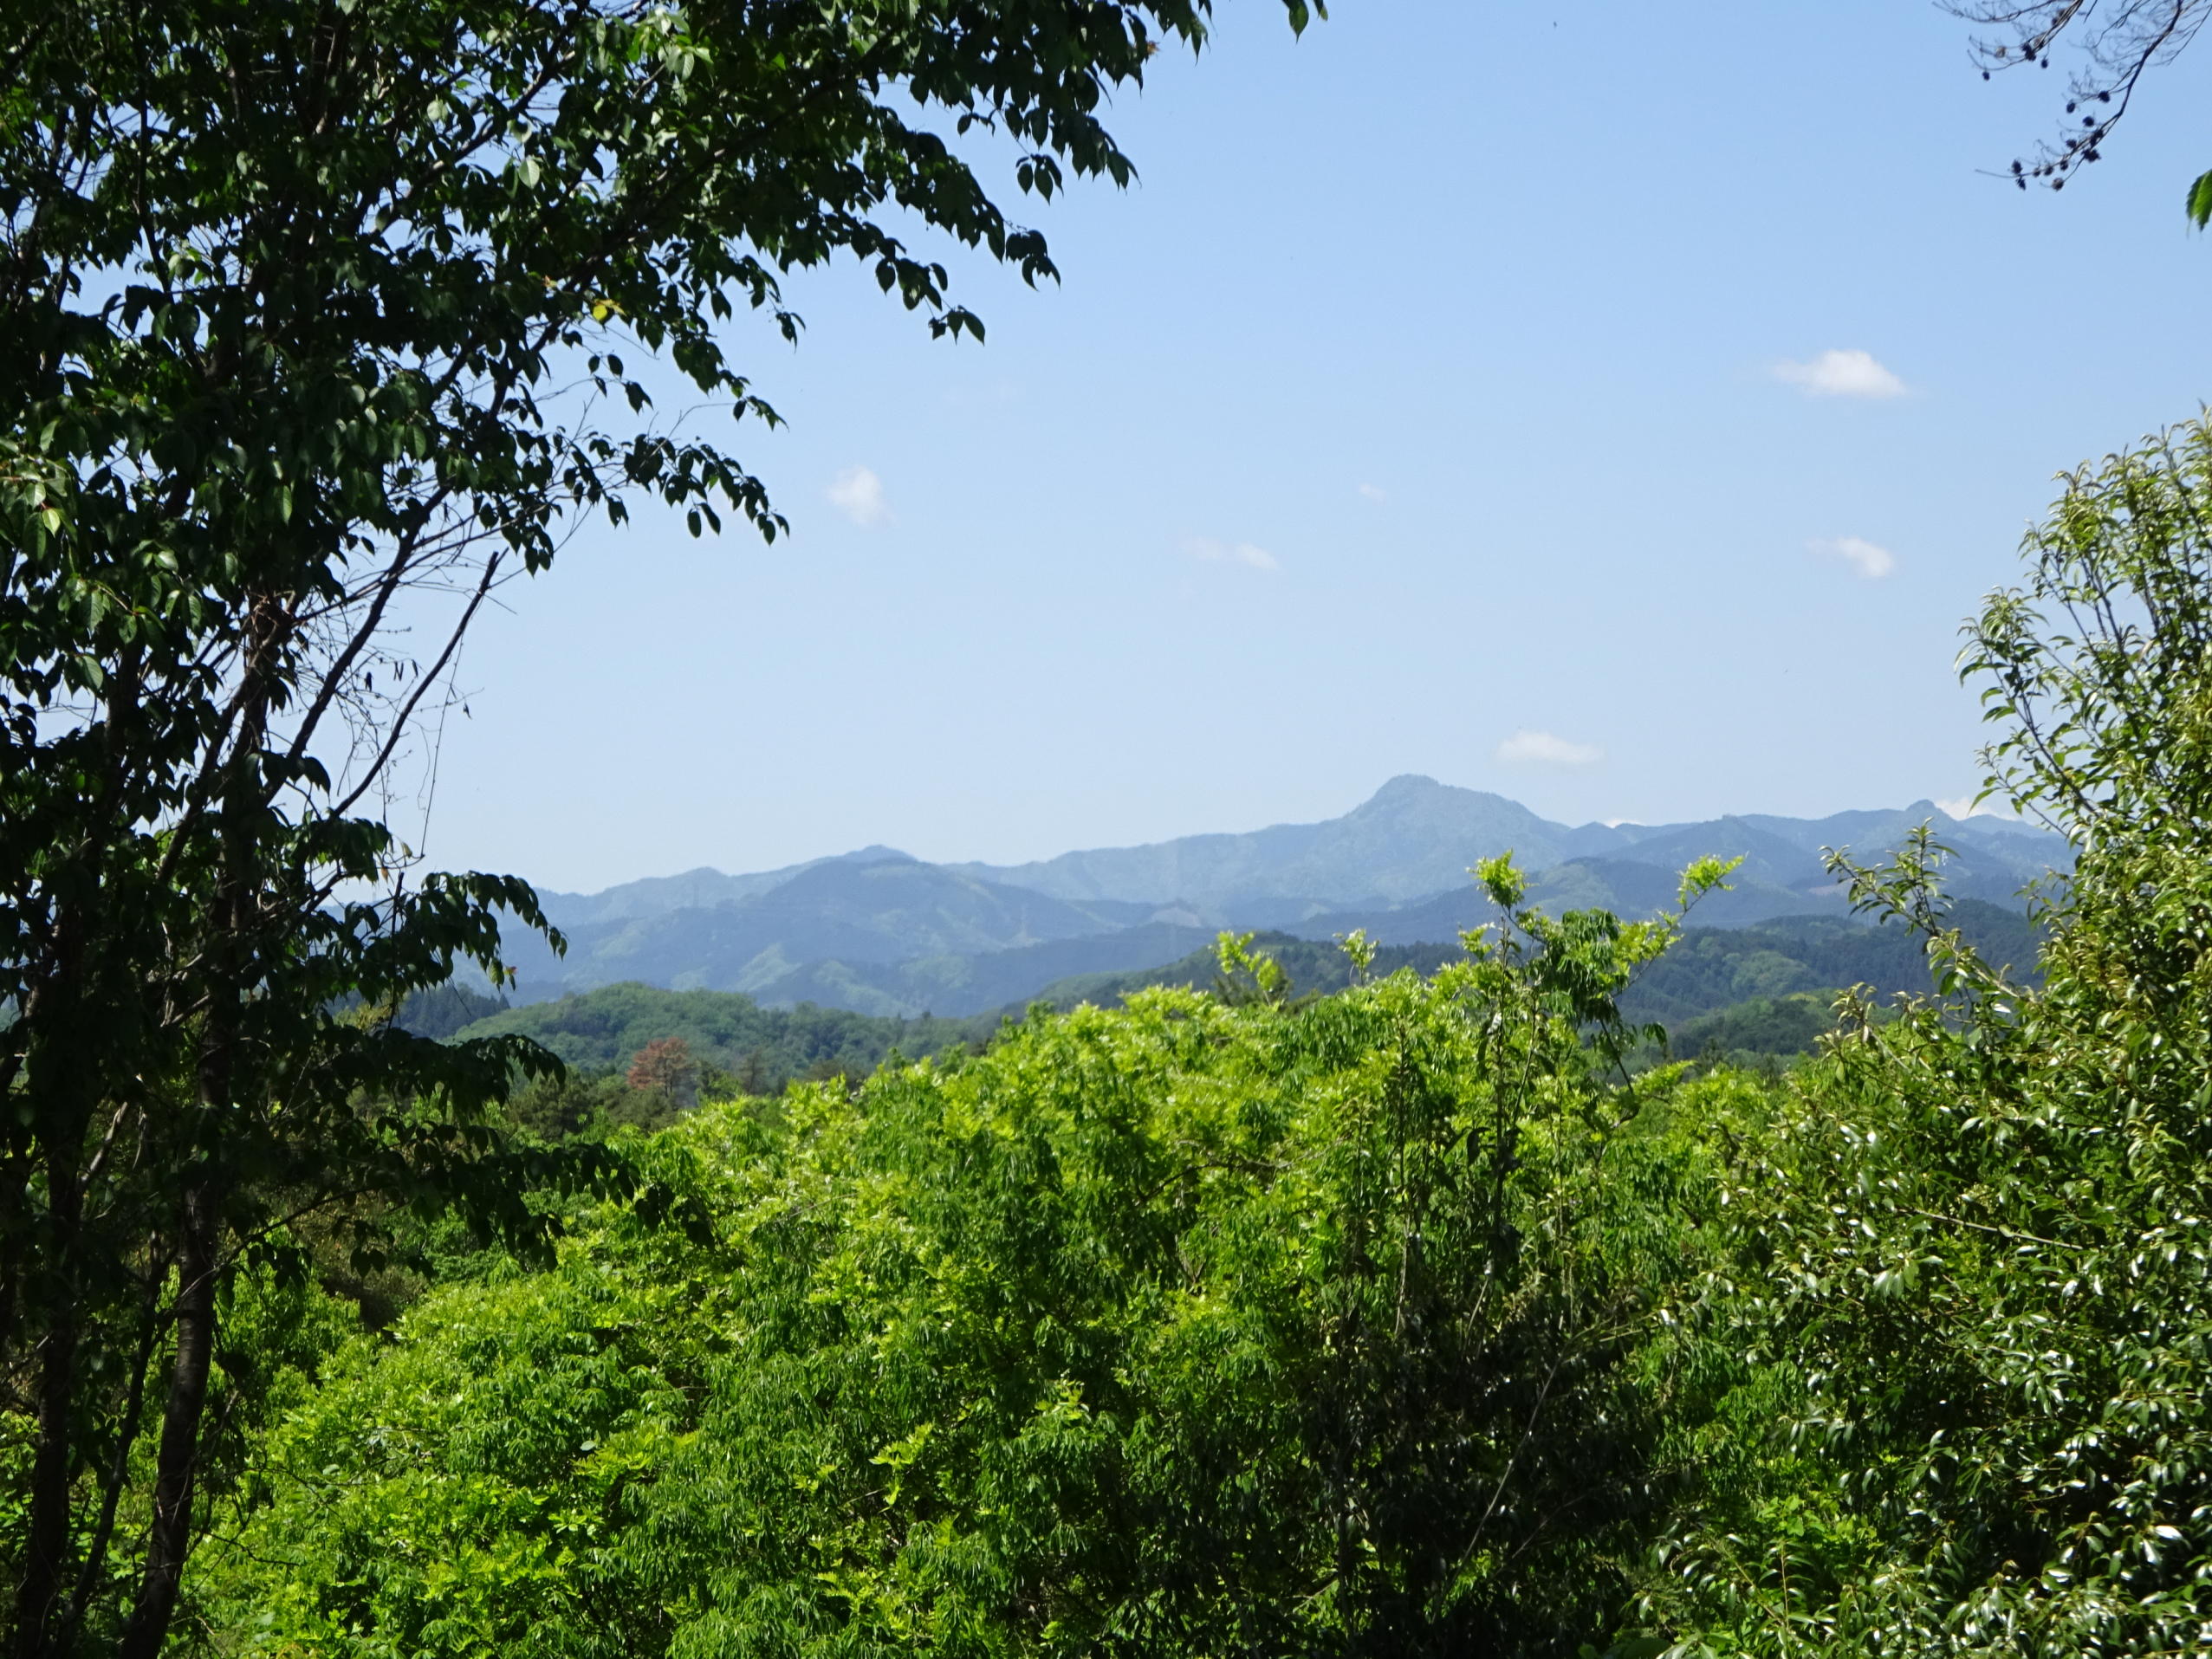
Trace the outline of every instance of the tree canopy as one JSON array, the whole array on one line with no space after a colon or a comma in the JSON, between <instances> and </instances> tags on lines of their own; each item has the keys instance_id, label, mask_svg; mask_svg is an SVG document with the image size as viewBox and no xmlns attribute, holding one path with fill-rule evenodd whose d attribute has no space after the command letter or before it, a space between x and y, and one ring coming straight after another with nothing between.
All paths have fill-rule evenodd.
<instances>
[{"instance_id":1,"label":"tree canopy","mask_svg":"<svg viewBox=\"0 0 2212 1659\"><path fill-rule=\"evenodd\" d=\"M1006 217L970 158L1003 153L1018 189L1047 197L1077 176L1131 176L1100 112L1161 45L1203 40L1206 0L732 0L688 6L545 0L63 3L7 8L0 136L0 1389L30 1448L3 1539L16 1654L159 1648L192 1539L226 1489L208 1403L223 1391L223 1311L237 1273L287 1256L302 1216L337 1214L340 1251L373 1259L390 1211L455 1204L524 1250L543 1247L551 1218L522 1200L530 1184L623 1180L605 1156L527 1155L507 1145L495 1111L516 1073L551 1061L515 1039L443 1046L410 1036L389 1014L467 959L498 973L500 914L544 925L528 887L502 877L422 875L389 816L408 768L429 764L460 639L501 581L545 568L579 517L655 498L702 533L731 514L772 539L782 521L727 442L657 412L639 367L648 355L728 415L773 421L743 368L743 318L795 339L783 274L848 256L940 334L981 334L931 249L946 238L1041 280L1054 272L1043 237Z\"/></svg>"},{"instance_id":2,"label":"tree canopy","mask_svg":"<svg viewBox=\"0 0 2212 1659\"><path fill-rule=\"evenodd\" d=\"M2212 420L2079 471L1969 631L1964 671L1988 695L1990 791L2073 843L2076 869L2037 897L2034 972L1987 960L1943 897L1943 851L1924 832L1887 868L1836 863L1859 907L1910 930L1933 975L1925 995L1844 995L1818 1060L1779 1076L1631 1063L1651 1035L1631 1018L1680 922L1539 911L1509 859L1476 872L1497 918L1425 976L1345 939L1341 989L1304 995L1251 936L1223 938L1212 990L1166 987L1006 1026L983 1048L717 1099L678 1032L632 1068L655 1112L570 1136L553 1054L508 1028L437 1043L405 1027L405 1002L470 962L498 977L501 917L545 925L527 885L488 874L424 875L390 820L388 790L425 748L469 620L509 575L544 570L578 519L655 498L705 529L782 524L738 457L658 413L632 362L649 352L740 420L774 419L740 366L739 323L794 336L782 275L848 254L942 334L978 331L918 235L1049 275L1043 241L1004 217L968 158L1001 153L1022 191L1129 173L1098 112L1162 44L1203 38L1201 0L739 0L691 8L490 0L127 7L95 0L11 14L0 148L0 1536L14 1653L623 1654L1320 1654L2167 1655L2212 1643ZM2109 12L2155 59L2194 28L2196 0ZM2045 49L2087 6L1992 11ZM404 1260L417 1273L365 1329L362 1282ZM1683 908L1727 877L1706 860L1683 878Z\"/></svg>"},{"instance_id":3,"label":"tree canopy","mask_svg":"<svg viewBox=\"0 0 2212 1659\"><path fill-rule=\"evenodd\" d=\"M1695 1432L1725 1371L1662 1311L1706 1268L1719 1164L1686 1126L1733 1109L1741 1085L1722 1079L1643 1096L1606 1077L1611 996L1659 936L1593 914L1553 922L1521 911L1470 959L1424 981L1407 972L1313 1003L1270 997L1264 962L1225 944L1223 972L1249 995L1148 990L1125 1011L1041 1015L978 1056L885 1069L856 1094L823 1086L702 1109L652 1148L713 1212L713 1247L678 1248L610 1205L580 1227L555 1273L452 1286L410 1312L396 1349L355 1344L269 1448L277 1498L242 1531L211 1539L201 1618L275 1651L454 1654L523 1643L541 1653L1124 1653L1556 1652L1613 1617L1657 1520L1699 1486Z\"/></svg>"}]
</instances>

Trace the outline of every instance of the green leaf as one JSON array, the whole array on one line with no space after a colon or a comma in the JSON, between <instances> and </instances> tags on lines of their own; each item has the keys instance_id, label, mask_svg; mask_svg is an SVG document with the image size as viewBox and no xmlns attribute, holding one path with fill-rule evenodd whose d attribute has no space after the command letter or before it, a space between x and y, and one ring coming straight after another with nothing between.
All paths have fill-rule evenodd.
<instances>
[{"instance_id":1,"label":"green leaf","mask_svg":"<svg viewBox=\"0 0 2212 1659\"><path fill-rule=\"evenodd\" d=\"M2212 172L2208 172L2197 177L2189 188L2186 201L2186 212L2194 225L2202 230L2212 221Z\"/></svg>"}]
</instances>

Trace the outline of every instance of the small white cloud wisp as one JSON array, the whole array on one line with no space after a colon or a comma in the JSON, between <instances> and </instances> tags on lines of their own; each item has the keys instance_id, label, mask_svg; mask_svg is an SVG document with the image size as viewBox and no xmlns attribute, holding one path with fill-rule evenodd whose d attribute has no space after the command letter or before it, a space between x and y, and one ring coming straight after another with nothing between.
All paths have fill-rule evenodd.
<instances>
[{"instance_id":1,"label":"small white cloud wisp","mask_svg":"<svg viewBox=\"0 0 2212 1659\"><path fill-rule=\"evenodd\" d=\"M1361 483L1357 487L1357 493L1367 500L1378 504L1386 502L1388 499L1387 494L1381 489L1369 483Z\"/></svg>"},{"instance_id":2,"label":"small white cloud wisp","mask_svg":"<svg viewBox=\"0 0 2212 1659\"><path fill-rule=\"evenodd\" d=\"M1576 767L1593 764L1605 758L1601 748L1572 741L1547 731L1525 729L1515 732L1496 747L1495 760L1504 763Z\"/></svg>"},{"instance_id":3,"label":"small white cloud wisp","mask_svg":"<svg viewBox=\"0 0 2212 1659\"><path fill-rule=\"evenodd\" d=\"M882 481L870 468L855 464L840 471L826 491L827 500L852 522L865 528L887 522L890 515Z\"/></svg>"},{"instance_id":4,"label":"small white cloud wisp","mask_svg":"<svg viewBox=\"0 0 2212 1659\"><path fill-rule=\"evenodd\" d=\"M1861 349L1829 349L1804 362L1784 361L1774 366L1773 372L1777 379L1797 386L1811 396L1886 399L1904 395L1909 389L1902 379L1870 353Z\"/></svg>"},{"instance_id":5,"label":"small white cloud wisp","mask_svg":"<svg viewBox=\"0 0 2212 1659\"><path fill-rule=\"evenodd\" d=\"M1190 536L1184 541L1183 548L1186 554L1203 562L1233 564L1256 570L1272 573L1279 571L1280 564L1269 552L1249 541L1229 542L1209 537Z\"/></svg>"},{"instance_id":6,"label":"small white cloud wisp","mask_svg":"<svg viewBox=\"0 0 2212 1659\"><path fill-rule=\"evenodd\" d=\"M1818 556L1838 559L1851 566L1862 580L1879 580L1891 574L1896 567L1896 557L1887 549L1858 536L1814 540L1807 544L1809 551Z\"/></svg>"},{"instance_id":7,"label":"small white cloud wisp","mask_svg":"<svg viewBox=\"0 0 2212 1659\"><path fill-rule=\"evenodd\" d=\"M2001 803L1986 800L1979 800L1973 794L1964 794L1953 798L1938 798L1932 803L1956 820L1979 818L2009 822L2019 822L2018 816Z\"/></svg>"}]
</instances>

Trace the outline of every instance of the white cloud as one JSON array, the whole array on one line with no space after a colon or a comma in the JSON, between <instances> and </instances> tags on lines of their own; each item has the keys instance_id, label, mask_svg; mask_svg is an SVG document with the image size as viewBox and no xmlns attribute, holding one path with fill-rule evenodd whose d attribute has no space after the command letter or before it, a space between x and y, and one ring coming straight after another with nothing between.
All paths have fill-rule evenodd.
<instances>
[{"instance_id":1,"label":"white cloud","mask_svg":"<svg viewBox=\"0 0 2212 1659\"><path fill-rule=\"evenodd\" d=\"M1969 794L1949 799L1936 799L1933 804L1954 819L1962 820L1974 817L2018 822L2017 815L2000 805L1986 801L1977 804L1975 796Z\"/></svg>"},{"instance_id":2,"label":"white cloud","mask_svg":"<svg viewBox=\"0 0 2212 1659\"><path fill-rule=\"evenodd\" d=\"M868 467L855 465L840 470L826 492L827 500L855 524L868 528L889 521L890 515L881 479Z\"/></svg>"},{"instance_id":3,"label":"white cloud","mask_svg":"<svg viewBox=\"0 0 2212 1659\"><path fill-rule=\"evenodd\" d=\"M1815 540L1807 543L1808 551L1820 556L1839 558L1851 565L1863 580L1878 580L1890 575L1896 567L1896 559L1889 550L1857 536Z\"/></svg>"},{"instance_id":4,"label":"white cloud","mask_svg":"<svg viewBox=\"0 0 2212 1659\"><path fill-rule=\"evenodd\" d=\"M1593 764L1603 759L1603 751L1596 746L1570 741L1550 732L1522 729L1501 742L1495 751L1495 760L1504 763L1580 766Z\"/></svg>"},{"instance_id":5,"label":"white cloud","mask_svg":"<svg viewBox=\"0 0 2212 1659\"><path fill-rule=\"evenodd\" d=\"M1275 557L1266 550L1249 541L1226 542L1212 538L1192 536L1184 540L1183 549L1189 556L1204 562L1231 563L1265 572L1278 572L1280 566Z\"/></svg>"},{"instance_id":6,"label":"white cloud","mask_svg":"<svg viewBox=\"0 0 2212 1659\"><path fill-rule=\"evenodd\" d=\"M1367 483L1361 483L1357 487L1358 493L1370 501L1378 503L1387 502L1388 498L1386 493L1377 486Z\"/></svg>"},{"instance_id":7,"label":"white cloud","mask_svg":"<svg viewBox=\"0 0 2212 1659\"><path fill-rule=\"evenodd\" d=\"M1785 361L1774 366L1775 378L1800 387L1809 395L1873 399L1903 396L1909 390L1901 379L1865 350L1829 349L1804 363Z\"/></svg>"}]
</instances>

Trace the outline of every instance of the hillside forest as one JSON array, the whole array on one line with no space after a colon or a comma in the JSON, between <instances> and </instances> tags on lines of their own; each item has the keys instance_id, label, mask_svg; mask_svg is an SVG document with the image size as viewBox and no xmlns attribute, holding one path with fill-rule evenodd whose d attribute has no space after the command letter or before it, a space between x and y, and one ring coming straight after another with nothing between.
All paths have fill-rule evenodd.
<instances>
[{"instance_id":1,"label":"hillside forest","mask_svg":"<svg viewBox=\"0 0 2212 1659\"><path fill-rule=\"evenodd\" d=\"M508 1009L501 999L451 984L412 996L394 1016L409 1031L444 1040L524 1035L565 1061L568 1074L546 1086L550 1097L581 1099L579 1087L619 1114L658 1109L624 1095L619 1083L651 1044L677 1042L710 1092L775 1092L791 1080L865 1076L894 1054L914 1060L985 1044L1034 1009L1119 1006L1135 991L1160 986L1220 992L1224 983L1216 943L1163 964L1125 971L1074 975L1047 982L1018 1001L966 1017L871 1015L808 1003L771 1008L743 993L671 989L631 981ZM1665 956L1644 967L1619 998L1624 1017L1642 1033L1628 1060L1638 1069L1674 1060L1776 1070L1811 1053L1833 1027L1836 995L1855 986L1878 998L1928 988L1922 940L1905 927L1870 924L1864 917L1814 915L1735 930L1686 926ZM1354 967L1340 944L1271 931L1242 934L1242 946L1274 963L1285 998L1339 992L1353 983ZM2033 922L2019 910L1969 898L1952 901L1949 919L1975 949L2033 982L2038 943ZM1377 945L1362 936L1372 954L1365 971L1381 977L1403 968L1425 975L1464 956L1461 943Z\"/></svg>"},{"instance_id":2,"label":"hillside forest","mask_svg":"<svg viewBox=\"0 0 2212 1659\"><path fill-rule=\"evenodd\" d=\"M392 820L459 688L456 653L509 578L549 574L574 524L650 509L693 532L786 530L761 481L624 363L647 354L745 431L780 420L734 359L736 316L796 341L784 279L844 259L937 336L981 337L936 244L1039 283L1055 269L952 140L988 136L1028 196L1134 174L1105 123L1160 50L1205 42L1203 0L933 0L673 8L501 0L130 5L66 0L10 14L0 128L0 1634L10 1658L1079 1659L1334 1656L1975 1659L2202 1653L2212 1637L2212 416L2066 473L2005 586L1966 621L1960 671L1987 711L1986 814L1565 827L1498 799L1403 778L1344 820L999 868L926 865L881 850L791 870L542 898L519 877L427 870ZM2037 62L2084 7L1990 10L2025 36L1990 65ZM2039 183L2094 160L2117 116L2092 113ZM2123 73L2133 7L2095 40Z\"/></svg>"}]
</instances>

